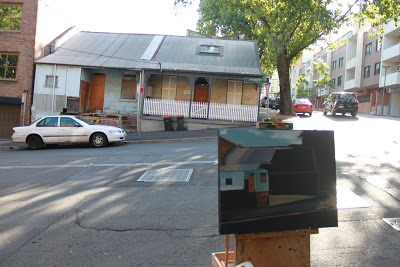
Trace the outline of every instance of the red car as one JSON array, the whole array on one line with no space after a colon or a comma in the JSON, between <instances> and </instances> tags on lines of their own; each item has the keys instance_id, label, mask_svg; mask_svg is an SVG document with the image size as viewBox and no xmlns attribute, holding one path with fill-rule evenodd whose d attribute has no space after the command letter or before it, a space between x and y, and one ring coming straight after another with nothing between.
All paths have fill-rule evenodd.
<instances>
[{"instance_id":1,"label":"red car","mask_svg":"<svg viewBox=\"0 0 400 267\"><path fill-rule=\"evenodd\" d=\"M312 117L313 107L313 106L311 102L307 99L295 99L293 102L293 108L295 113L303 113L305 116L305 113L308 113L310 117L311 115Z\"/></svg>"}]
</instances>

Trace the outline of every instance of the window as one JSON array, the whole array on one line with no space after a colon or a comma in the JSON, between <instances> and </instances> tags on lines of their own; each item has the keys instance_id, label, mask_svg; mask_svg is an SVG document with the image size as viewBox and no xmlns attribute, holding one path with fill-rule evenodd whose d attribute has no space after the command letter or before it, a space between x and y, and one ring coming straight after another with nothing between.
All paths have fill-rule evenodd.
<instances>
[{"instance_id":1,"label":"window","mask_svg":"<svg viewBox=\"0 0 400 267\"><path fill-rule=\"evenodd\" d=\"M342 76L339 76L337 81L337 85L340 86L342 83Z\"/></svg>"},{"instance_id":2,"label":"window","mask_svg":"<svg viewBox=\"0 0 400 267\"><path fill-rule=\"evenodd\" d=\"M45 87L58 87L58 76L56 76L55 85L54 82L54 76L52 75L48 75L47 77L46 75Z\"/></svg>"},{"instance_id":3,"label":"window","mask_svg":"<svg viewBox=\"0 0 400 267\"><path fill-rule=\"evenodd\" d=\"M379 75L380 73L380 62L379 62L375 64L374 75Z\"/></svg>"},{"instance_id":4,"label":"window","mask_svg":"<svg viewBox=\"0 0 400 267\"><path fill-rule=\"evenodd\" d=\"M227 100L227 104L232 104L241 105L242 93L242 81L237 81L229 80L228 83Z\"/></svg>"},{"instance_id":5,"label":"window","mask_svg":"<svg viewBox=\"0 0 400 267\"><path fill-rule=\"evenodd\" d=\"M337 61L333 61L332 64L332 70L335 70L336 68Z\"/></svg>"},{"instance_id":6,"label":"window","mask_svg":"<svg viewBox=\"0 0 400 267\"><path fill-rule=\"evenodd\" d=\"M370 66L368 66L364 68L364 78L366 78L370 77Z\"/></svg>"},{"instance_id":7,"label":"window","mask_svg":"<svg viewBox=\"0 0 400 267\"><path fill-rule=\"evenodd\" d=\"M136 75L134 74L124 74L122 78L121 93L121 99L135 99L136 97L137 82Z\"/></svg>"},{"instance_id":8,"label":"window","mask_svg":"<svg viewBox=\"0 0 400 267\"><path fill-rule=\"evenodd\" d=\"M58 117L48 117L46 118L45 118L39 122L38 122L36 126L39 127L57 127L58 121Z\"/></svg>"},{"instance_id":9,"label":"window","mask_svg":"<svg viewBox=\"0 0 400 267\"><path fill-rule=\"evenodd\" d=\"M333 86L336 86L336 79L334 79L336 78L332 79L332 82Z\"/></svg>"},{"instance_id":10,"label":"window","mask_svg":"<svg viewBox=\"0 0 400 267\"><path fill-rule=\"evenodd\" d=\"M163 77L162 90L162 99L164 99L175 100L176 96L176 92L177 78L176 76L165 76Z\"/></svg>"},{"instance_id":11,"label":"window","mask_svg":"<svg viewBox=\"0 0 400 267\"><path fill-rule=\"evenodd\" d=\"M68 117L61 117L60 120L60 127L75 127L75 124L81 125L73 119Z\"/></svg>"},{"instance_id":12,"label":"window","mask_svg":"<svg viewBox=\"0 0 400 267\"><path fill-rule=\"evenodd\" d=\"M338 65L339 68L343 67L343 61L344 63L343 58L342 56L339 60L339 67Z\"/></svg>"},{"instance_id":13,"label":"window","mask_svg":"<svg viewBox=\"0 0 400 267\"><path fill-rule=\"evenodd\" d=\"M376 42L376 51L380 51L382 48L382 37L381 37L377 39Z\"/></svg>"},{"instance_id":14,"label":"window","mask_svg":"<svg viewBox=\"0 0 400 267\"><path fill-rule=\"evenodd\" d=\"M231 178L225 178L225 185L233 185L233 179Z\"/></svg>"},{"instance_id":15,"label":"window","mask_svg":"<svg viewBox=\"0 0 400 267\"><path fill-rule=\"evenodd\" d=\"M370 43L366 45L365 56L366 54L366 56L371 54L372 52L372 43Z\"/></svg>"},{"instance_id":16,"label":"window","mask_svg":"<svg viewBox=\"0 0 400 267\"><path fill-rule=\"evenodd\" d=\"M0 79L16 79L17 67L18 59L18 55L6 54L0 54Z\"/></svg>"},{"instance_id":17,"label":"window","mask_svg":"<svg viewBox=\"0 0 400 267\"><path fill-rule=\"evenodd\" d=\"M200 53L211 54L220 54L221 47L220 46L206 45L201 45L200 47L200 51L199 51Z\"/></svg>"},{"instance_id":18,"label":"window","mask_svg":"<svg viewBox=\"0 0 400 267\"><path fill-rule=\"evenodd\" d=\"M21 18L22 10L22 6L13 6L0 4L0 29L9 30L20 30Z\"/></svg>"}]
</instances>

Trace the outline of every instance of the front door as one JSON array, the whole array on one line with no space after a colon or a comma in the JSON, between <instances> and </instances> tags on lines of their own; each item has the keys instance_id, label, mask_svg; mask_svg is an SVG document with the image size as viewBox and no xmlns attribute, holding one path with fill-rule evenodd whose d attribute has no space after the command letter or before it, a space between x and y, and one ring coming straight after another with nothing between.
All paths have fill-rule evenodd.
<instances>
[{"instance_id":1,"label":"front door","mask_svg":"<svg viewBox=\"0 0 400 267\"><path fill-rule=\"evenodd\" d=\"M209 91L209 87L207 86L201 86L199 85L195 87L195 94L194 101L197 102L208 102Z\"/></svg>"},{"instance_id":2,"label":"front door","mask_svg":"<svg viewBox=\"0 0 400 267\"><path fill-rule=\"evenodd\" d=\"M103 110L104 99L105 85L105 81L106 77L105 74L93 74L91 77L90 87L89 106L89 110L93 112L98 110L101 111Z\"/></svg>"}]
</instances>

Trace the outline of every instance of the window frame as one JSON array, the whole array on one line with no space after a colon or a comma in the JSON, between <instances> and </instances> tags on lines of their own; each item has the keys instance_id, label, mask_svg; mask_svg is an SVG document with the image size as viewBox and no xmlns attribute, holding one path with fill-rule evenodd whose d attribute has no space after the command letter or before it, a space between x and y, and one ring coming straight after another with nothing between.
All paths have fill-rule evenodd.
<instances>
[{"instance_id":1,"label":"window frame","mask_svg":"<svg viewBox=\"0 0 400 267\"><path fill-rule=\"evenodd\" d=\"M372 42L368 44L365 46L365 56L367 56L371 54L372 54Z\"/></svg>"},{"instance_id":2,"label":"window frame","mask_svg":"<svg viewBox=\"0 0 400 267\"><path fill-rule=\"evenodd\" d=\"M383 45L382 41L382 37L380 37L376 39L376 51L378 51L382 50L382 45Z\"/></svg>"},{"instance_id":3,"label":"window frame","mask_svg":"<svg viewBox=\"0 0 400 267\"><path fill-rule=\"evenodd\" d=\"M337 61L336 60L332 62L332 70L336 70L337 66Z\"/></svg>"},{"instance_id":4,"label":"window frame","mask_svg":"<svg viewBox=\"0 0 400 267\"><path fill-rule=\"evenodd\" d=\"M370 76L370 66L366 66L365 68L364 66L364 79L367 78L371 77Z\"/></svg>"},{"instance_id":5,"label":"window frame","mask_svg":"<svg viewBox=\"0 0 400 267\"><path fill-rule=\"evenodd\" d=\"M21 30L22 16L22 4L15 3L0 3L0 8L4 7L9 8L8 13L9 14L3 17L4 20L8 20L8 24L7 28L1 28L0 26L0 31L19 31ZM19 28L15 29L10 28L10 27L12 20L18 20L18 27ZM20 10L16 11L19 13L17 17L12 17L13 15L12 13L14 8L15 10L16 8ZM0 16L0 23L2 18Z\"/></svg>"},{"instance_id":6,"label":"window frame","mask_svg":"<svg viewBox=\"0 0 400 267\"><path fill-rule=\"evenodd\" d=\"M380 71L381 67L380 66L380 62L376 62L378 63L375 63L374 70L374 75L380 75ZM379 66L378 71L377 70L377 66Z\"/></svg>"},{"instance_id":7,"label":"window frame","mask_svg":"<svg viewBox=\"0 0 400 267\"><path fill-rule=\"evenodd\" d=\"M226 104L242 105L243 97L243 81L237 80L228 80L227 97ZM240 97L240 101L238 101L239 95ZM240 92L240 93L238 92L239 90ZM239 102L241 103L236 103Z\"/></svg>"},{"instance_id":8,"label":"window frame","mask_svg":"<svg viewBox=\"0 0 400 267\"><path fill-rule=\"evenodd\" d=\"M342 76L339 76L337 82L337 86L341 86L342 84Z\"/></svg>"},{"instance_id":9,"label":"window frame","mask_svg":"<svg viewBox=\"0 0 400 267\"><path fill-rule=\"evenodd\" d=\"M137 83L138 79L137 74L133 73L124 73L122 76L121 84L121 88L120 99L125 100L136 100L137 89L138 81ZM125 88L125 90L128 89L132 89L133 94L133 98L128 98L127 99L126 94L123 93L124 87L124 80L127 81L127 79L134 75L135 77L134 82L135 80L134 87L135 88ZM133 81L133 78L132 79Z\"/></svg>"},{"instance_id":10,"label":"window frame","mask_svg":"<svg viewBox=\"0 0 400 267\"><path fill-rule=\"evenodd\" d=\"M338 69L339 68L343 67L344 63L344 59L342 56L340 59L339 57L338 63L339 61L338 65Z\"/></svg>"},{"instance_id":11,"label":"window frame","mask_svg":"<svg viewBox=\"0 0 400 267\"><path fill-rule=\"evenodd\" d=\"M59 119L59 117L48 117L44 118L37 123L36 126L37 127L58 127ZM57 119L57 121L56 125L50 124L52 125L46 125L47 120L51 120L52 119ZM41 125L41 122L43 122L43 125Z\"/></svg>"},{"instance_id":12,"label":"window frame","mask_svg":"<svg viewBox=\"0 0 400 267\"><path fill-rule=\"evenodd\" d=\"M3 65L2 66L0 62L0 69L4 68L4 75L1 77L0 75L0 80L15 81L17 80L18 68L19 54L17 53L9 53L11 52L6 53L0 52L0 59L2 56L6 56L5 60L5 64ZM16 66L7 64L8 62L9 64L9 59L8 61L9 56L16 56ZM7 73L9 68L15 69L15 77L7 78Z\"/></svg>"},{"instance_id":13,"label":"window frame","mask_svg":"<svg viewBox=\"0 0 400 267\"><path fill-rule=\"evenodd\" d=\"M55 77L55 86L54 83L54 75L46 75L45 82L45 83L44 87L51 88L56 87L54 88L58 88L58 80L59 76L57 74ZM52 78L51 82L49 81L51 77L51 80Z\"/></svg>"}]
</instances>

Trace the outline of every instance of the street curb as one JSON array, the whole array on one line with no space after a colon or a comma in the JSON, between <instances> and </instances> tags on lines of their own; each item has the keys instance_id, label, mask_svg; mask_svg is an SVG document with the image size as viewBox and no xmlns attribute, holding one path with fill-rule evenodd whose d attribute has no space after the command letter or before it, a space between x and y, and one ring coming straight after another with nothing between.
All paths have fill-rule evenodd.
<instances>
[{"instance_id":1,"label":"street curb","mask_svg":"<svg viewBox=\"0 0 400 267\"><path fill-rule=\"evenodd\" d=\"M29 148L26 146L27 147L23 146L5 146L1 147L0 145L0 151L13 150L21 150Z\"/></svg>"},{"instance_id":2,"label":"street curb","mask_svg":"<svg viewBox=\"0 0 400 267\"><path fill-rule=\"evenodd\" d=\"M126 144L138 144L155 143L159 143L178 142L184 142L203 141L210 141L217 140L217 137L202 137L200 138L190 138L172 139L163 139L145 140L141 140L125 141Z\"/></svg>"},{"instance_id":3,"label":"street curb","mask_svg":"<svg viewBox=\"0 0 400 267\"><path fill-rule=\"evenodd\" d=\"M122 143L129 144L138 144L159 143L180 142L184 142L205 141L212 141L217 140L217 137L201 137L199 138L191 138L171 139L164 139L144 140L137 140L125 141ZM0 151L17 150L25 150L29 148L26 146L0 146Z\"/></svg>"}]
</instances>

